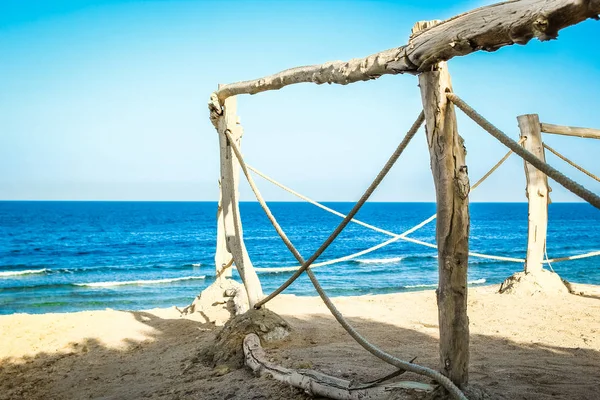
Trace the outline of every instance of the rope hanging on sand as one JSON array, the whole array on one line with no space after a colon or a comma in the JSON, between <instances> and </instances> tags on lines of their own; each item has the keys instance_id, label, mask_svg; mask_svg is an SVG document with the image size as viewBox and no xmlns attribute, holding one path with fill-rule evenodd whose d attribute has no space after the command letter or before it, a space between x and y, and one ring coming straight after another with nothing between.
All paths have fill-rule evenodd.
<instances>
[{"instance_id":1,"label":"rope hanging on sand","mask_svg":"<svg viewBox=\"0 0 600 400\"><path fill-rule=\"evenodd\" d=\"M600 178L569 159L545 143L543 143L543 147L545 148L561 159L577 169L592 178L599 182L600 182Z\"/></svg>"},{"instance_id":2,"label":"rope hanging on sand","mask_svg":"<svg viewBox=\"0 0 600 400\"><path fill-rule=\"evenodd\" d=\"M271 223L287 247L305 270L318 293L332 314L336 319L349 334L353 338L364 348L372 354L384 361L401 369L429 377L437 381L457 399L467 400L463 393L446 376L435 370L402 360L383 351L372 344L355 330L334 305L319 283L316 277L310 269L310 261L305 261L283 230L271 212L250 174L239 149L232 138L230 132L226 131L225 133L238 160L241 168L257 199ZM363 202L354 206L355 214L391 168L425 119L422 111L417 120L375 180L362 197ZM351 218L347 216L334 233L342 230L349 222ZM321 247L325 249L336 238L332 235ZM315 259L319 256L313 255L310 259ZM260 307L261 301L255 307ZM261 303L267 302L267 298ZM278 294L274 292L273 297ZM299 270L298 275L303 271ZM345 221L346 225L342 226Z\"/></svg>"},{"instance_id":3,"label":"rope hanging on sand","mask_svg":"<svg viewBox=\"0 0 600 400\"><path fill-rule=\"evenodd\" d=\"M437 214L433 214L432 216L404 232L399 234L386 230L380 228L356 219L350 221L357 224L387 235L394 238L353 254L319 263L312 264L310 268L316 268L350 260L363 255L370 253L400 240L404 240L413 243L425 246L430 248L437 249L436 245L419 240L406 237L432 221L436 218ZM246 164L246 168L260 176L273 184L306 201L322 209L345 219L345 215L299 193ZM477 257L512 262L525 262L525 259L490 255L470 251L469 255ZM475 189L509 158L513 151L510 151L481 178L472 186L471 191ZM292 266L288 267L255 267L256 272L266 272L270 273L289 272L298 270L299 266ZM522 144L525 139L523 137L518 144Z\"/></svg>"},{"instance_id":4,"label":"rope hanging on sand","mask_svg":"<svg viewBox=\"0 0 600 400\"><path fill-rule=\"evenodd\" d=\"M510 149L526 161L573 193L585 200L595 207L600 209L600 197L566 176L548 164L538 158L533 154L522 147L515 141L497 128L479 114L454 93L447 93L447 98L485 130Z\"/></svg>"}]
</instances>

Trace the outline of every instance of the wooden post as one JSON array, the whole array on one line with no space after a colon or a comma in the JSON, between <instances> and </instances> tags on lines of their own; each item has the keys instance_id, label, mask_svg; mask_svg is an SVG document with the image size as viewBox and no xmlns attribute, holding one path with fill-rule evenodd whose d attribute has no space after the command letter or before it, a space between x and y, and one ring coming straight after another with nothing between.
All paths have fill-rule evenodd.
<instances>
[{"instance_id":1,"label":"wooden post","mask_svg":"<svg viewBox=\"0 0 600 400\"><path fill-rule=\"evenodd\" d=\"M219 180L219 199L217 213L217 241L215 255L215 261L216 275L218 279L225 278L230 278L232 275L232 269L228 267L228 265L233 257L227 248L222 203L222 190L221 183Z\"/></svg>"},{"instance_id":2,"label":"wooden post","mask_svg":"<svg viewBox=\"0 0 600 400\"><path fill-rule=\"evenodd\" d=\"M440 336L440 353L441 369L457 386L462 387L468 383L469 348L469 321L467 315L467 282L469 219L468 196L470 188L465 160L466 151L462 139L458 134L455 113L453 104L447 100L446 93L452 91L450 76L445 62L440 62L432 67L431 71L419 74L419 83L426 120L426 130L432 171L436 190L437 214L436 240L438 248L439 284L436 292L437 296ZM438 23L438 21L417 22L412 33L420 31Z\"/></svg>"},{"instance_id":3,"label":"wooden post","mask_svg":"<svg viewBox=\"0 0 600 400\"><path fill-rule=\"evenodd\" d=\"M534 273L542 270L542 265L545 249L548 217L549 189L547 176L527 162L524 162L525 173L526 177L526 195L528 199L528 241L525 268L525 273ZM545 161L545 156L543 144L541 136L541 125L537 114L522 115L517 117L520 130L521 138L526 138L523 145L525 149L529 151L543 161Z\"/></svg>"},{"instance_id":4,"label":"wooden post","mask_svg":"<svg viewBox=\"0 0 600 400\"><path fill-rule=\"evenodd\" d=\"M229 143L225 132L228 130L238 146L241 146L242 128L236 115L237 107L236 97L230 97L224 101L222 115L217 122L217 129L219 134L222 206L223 220L227 249L233 256L234 261L248 294L249 306L253 307L263 296L261 284L248 255L244 242L238 201L239 197L238 187L239 183L239 163Z\"/></svg>"}]
</instances>

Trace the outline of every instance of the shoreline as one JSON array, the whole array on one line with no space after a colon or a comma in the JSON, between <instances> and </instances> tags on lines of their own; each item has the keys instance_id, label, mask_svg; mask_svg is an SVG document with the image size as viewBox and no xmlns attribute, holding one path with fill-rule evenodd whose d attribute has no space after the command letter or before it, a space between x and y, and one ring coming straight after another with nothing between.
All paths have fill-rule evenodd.
<instances>
[{"instance_id":1,"label":"shoreline","mask_svg":"<svg viewBox=\"0 0 600 400\"><path fill-rule=\"evenodd\" d=\"M110 308L112 307L59 312L43 312L39 313L23 312L19 312L8 314L0 314L0 322L3 317L16 316L34 316L57 315L108 311L125 312L157 312L161 313L181 307L186 306L174 305L167 307L161 307L133 309ZM435 292L435 288L437 284L426 284L403 287L403 290L384 293L372 293L353 295L330 295L329 297L333 299L352 298L360 299L364 297L381 296L396 295L425 292ZM581 296L600 296L600 284L593 284L569 282L572 290L571 294ZM469 282L469 292L476 290L485 290L496 291L500 284L490 283ZM319 295L307 294L290 294L283 292L280 296L304 299L312 298L316 299L320 299ZM190 296L190 305L193 301L195 296Z\"/></svg>"},{"instance_id":2,"label":"shoreline","mask_svg":"<svg viewBox=\"0 0 600 400\"><path fill-rule=\"evenodd\" d=\"M0 316L0 399L83 398L116 398L279 399L308 399L305 395L271 380L255 378L247 369L225 370L206 365L199 356L200 352L211 345L218 328L202 323L200 314L183 317L172 307L140 311L107 310L41 314L14 314ZM524 297L496 294L498 285L487 285L469 289L469 311L471 335L470 382L486 388L498 397L530 399L578 399L595 398L600 374L600 285L576 285L585 295L534 296ZM361 349L333 319L318 297L284 295L269 302L269 308L287 320L293 328L291 336L280 344L266 346L269 356L285 367L310 368L347 379L367 381L390 373L391 368ZM372 342L405 359L417 356L417 363L437 368L437 306L433 289L410 292L372 295L334 297L335 304L360 332ZM407 379L418 380L415 376L407 374Z\"/></svg>"}]
</instances>

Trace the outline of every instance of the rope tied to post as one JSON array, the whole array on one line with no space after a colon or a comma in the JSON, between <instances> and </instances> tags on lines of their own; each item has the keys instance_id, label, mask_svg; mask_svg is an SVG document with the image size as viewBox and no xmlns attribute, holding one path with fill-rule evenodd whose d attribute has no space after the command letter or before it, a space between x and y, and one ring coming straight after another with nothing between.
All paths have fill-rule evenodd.
<instances>
[{"instance_id":1,"label":"rope tied to post","mask_svg":"<svg viewBox=\"0 0 600 400\"><path fill-rule=\"evenodd\" d=\"M285 282L273 292L265 298L257 303L254 307L259 308L272 299L292 284L329 246L350 222L364 204L372 194L387 174L398 159L410 141L415 135L420 126L423 124L425 117L422 111L417 119L379 173L349 213L332 233L313 255Z\"/></svg>"},{"instance_id":2,"label":"rope tied to post","mask_svg":"<svg viewBox=\"0 0 600 400\"><path fill-rule=\"evenodd\" d=\"M579 197L585 200L595 207L600 209L600 197L566 176L522 147L515 141L484 118L459 97L453 93L447 93L447 98L453 103L475 122L494 137L530 164Z\"/></svg>"},{"instance_id":3,"label":"rope tied to post","mask_svg":"<svg viewBox=\"0 0 600 400\"><path fill-rule=\"evenodd\" d=\"M366 249L349 255L326 261L312 264L310 268L316 268L330 265L350 260L360 256L365 255L401 240L431 248L437 250L437 245L420 240L408 237L408 235L418 230L436 219L437 214L434 214L416 225L400 234L395 233L375 226L354 218L350 221L372 230L392 237L393 238ZM290 193L295 196L339 217L344 218L347 216L310 198L299 193L268 176L250 165L246 164L247 169L253 172L264 179ZM507 160L513 152L509 151L485 174L471 187L471 192L481 184ZM519 258L491 255L474 252L469 252L470 256L501 261L524 263L525 259ZM298 270L299 266L291 267L255 267L256 272L289 272ZM526 138L520 138L519 145L524 142Z\"/></svg>"},{"instance_id":4,"label":"rope tied to post","mask_svg":"<svg viewBox=\"0 0 600 400\"><path fill-rule=\"evenodd\" d=\"M424 112L421 113L401 143L372 183L352 210L311 258L306 262L287 236L271 212L249 172L240 150L233 140L229 131L224 131L243 171L258 201L272 224L286 246L302 266L290 279L265 299L255 305L257 309L264 303L277 295L293 282L301 273L305 271L319 295L332 314L352 338L356 340L362 347L378 358L400 369L429 377L437 381L456 399L467 400L461 390L447 377L433 369L402 360L384 351L372 344L358 332L354 328L337 309L320 284L318 280L310 268L310 263L316 259L333 241L346 226L377 187L392 167L424 121Z\"/></svg>"}]
</instances>

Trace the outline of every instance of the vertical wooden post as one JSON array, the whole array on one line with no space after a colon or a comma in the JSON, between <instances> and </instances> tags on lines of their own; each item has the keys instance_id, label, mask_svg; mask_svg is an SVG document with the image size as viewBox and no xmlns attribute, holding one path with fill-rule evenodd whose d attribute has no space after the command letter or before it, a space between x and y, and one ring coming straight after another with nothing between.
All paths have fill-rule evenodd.
<instances>
[{"instance_id":1,"label":"vertical wooden post","mask_svg":"<svg viewBox=\"0 0 600 400\"><path fill-rule=\"evenodd\" d=\"M241 147L242 128L236 115L237 107L236 98L232 96L226 99L223 105L223 114L217 122L217 129L219 134L220 154L221 185L223 221L227 249L233 256L234 261L248 294L249 306L253 307L263 296L261 284L248 255L244 242L239 207L239 163L225 133L228 130L236 144Z\"/></svg>"},{"instance_id":2,"label":"vertical wooden post","mask_svg":"<svg viewBox=\"0 0 600 400\"><path fill-rule=\"evenodd\" d=\"M227 248L224 221L222 202L222 192L221 183L219 180L219 199L217 213L217 239L215 255L215 261L216 275L218 279L225 278L230 278L232 275L232 269L227 267L232 258L232 255Z\"/></svg>"},{"instance_id":3,"label":"vertical wooden post","mask_svg":"<svg viewBox=\"0 0 600 400\"><path fill-rule=\"evenodd\" d=\"M547 176L527 162L524 162L525 173L526 177L526 195L528 199L528 236L527 253L525 265L525 273L534 273L542 270L542 265L545 249L548 217L549 189ZM517 117L520 130L521 138L526 137L523 147L545 162L545 156L541 133L541 125L537 114L522 115Z\"/></svg>"},{"instance_id":4,"label":"vertical wooden post","mask_svg":"<svg viewBox=\"0 0 600 400\"><path fill-rule=\"evenodd\" d=\"M436 243L438 247L439 285L436 292L437 296L440 336L440 357L442 372L447 376L459 387L466 385L468 381L469 349L469 321L467 315L467 282L469 219L468 196L470 188L465 159L466 151L462 139L458 133L454 108L451 102L447 100L446 93L452 91L450 76L445 61L433 66L431 71L419 74L419 83L426 120L426 130L432 171L436 190L437 210ZM413 29L413 33L437 24L438 20L429 22L418 22Z\"/></svg>"}]
</instances>

